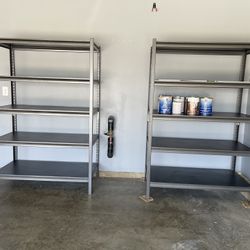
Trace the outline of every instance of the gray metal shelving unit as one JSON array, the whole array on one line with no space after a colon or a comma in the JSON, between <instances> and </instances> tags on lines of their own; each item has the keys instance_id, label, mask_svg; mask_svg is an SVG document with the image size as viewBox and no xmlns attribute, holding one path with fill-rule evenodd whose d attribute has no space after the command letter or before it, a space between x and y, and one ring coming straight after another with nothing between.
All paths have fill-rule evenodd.
<instances>
[{"instance_id":1,"label":"gray metal shelving unit","mask_svg":"<svg viewBox=\"0 0 250 250\"><path fill-rule=\"evenodd\" d=\"M242 98L244 89L250 89L250 82L245 80L245 72L247 56L250 52L250 44L241 44L201 43L179 43L159 42L154 38L151 49L150 66L150 74L148 104L147 137L146 162L146 196L142 198L151 201L150 192L151 187L165 188L194 189L212 190L217 189L221 190L250 191L250 182L236 170L236 161L238 156L250 156L250 148L239 142L239 135L240 123L250 123L250 116L242 113ZM158 113L154 108L155 87L198 88L231 88L239 90L240 96L237 105L237 113L218 112L214 112L212 116L163 115ZM161 80L156 79L156 66L157 54L182 54L215 55L234 55L241 56L241 65L239 81L220 81L198 80L165 79ZM224 123L229 122L235 124L235 129L234 140L191 139L181 138L154 137L152 134L153 122L158 119L167 121L171 120L186 121L198 121L220 122ZM163 166L153 166L151 163L151 157L153 151L189 154L222 155L232 156L232 168L227 170L223 169L209 169Z\"/></svg>"},{"instance_id":2,"label":"gray metal shelving unit","mask_svg":"<svg viewBox=\"0 0 250 250\"><path fill-rule=\"evenodd\" d=\"M88 183L88 195L92 194L92 183L94 175L98 175L99 169L99 145L100 123L100 94L101 72L101 50L99 46L95 44L94 39L87 41L72 41L38 40L10 39L6 39L0 38L0 47L9 50L10 56L10 76L0 76L0 81L7 81L11 82L11 105L0 106L0 114L7 114L12 115L12 132L4 135L0 136L0 145L4 145L13 146L13 161L0 169L0 179L17 180L47 181ZM15 53L17 50L63 52L81 52L89 53L89 76L86 78L70 78L48 77L20 76L16 76L15 61ZM45 83L58 84L59 88L61 83L89 85L89 107L83 107L46 106L36 105L19 105L17 101L16 84L19 82L32 82L36 84ZM39 115L62 116L75 116L88 118L89 124L89 130L88 134L42 133L36 132L18 131L18 115ZM88 150L88 162L72 162L48 161L18 160L18 146L53 147L59 147L80 148ZM97 79L95 79L95 54L97 54L97 74ZM96 162L94 162L94 145L96 145ZM96 116L96 126L94 125L94 116ZM96 134L94 134L94 126L96 129Z\"/></svg>"}]
</instances>

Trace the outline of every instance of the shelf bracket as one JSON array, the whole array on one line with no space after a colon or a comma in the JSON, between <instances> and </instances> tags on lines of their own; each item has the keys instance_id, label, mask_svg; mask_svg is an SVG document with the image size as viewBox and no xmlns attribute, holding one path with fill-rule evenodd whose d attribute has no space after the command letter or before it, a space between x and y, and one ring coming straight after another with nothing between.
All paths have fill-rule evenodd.
<instances>
[{"instance_id":1,"label":"shelf bracket","mask_svg":"<svg viewBox=\"0 0 250 250\"><path fill-rule=\"evenodd\" d=\"M242 195L245 199L246 200L242 201L242 206L245 208L250 209L250 192L243 192L241 193Z\"/></svg>"},{"instance_id":2,"label":"shelf bracket","mask_svg":"<svg viewBox=\"0 0 250 250\"><path fill-rule=\"evenodd\" d=\"M244 208L249 209L250 209L250 201L248 200L244 200L246 201L242 201L242 204Z\"/></svg>"},{"instance_id":3,"label":"shelf bracket","mask_svg":"<svg viewBox=\"0 0 250 250\"><path fill-rule=\"evenodd\" d=\"M151 197L147 197L146 195L141 195L143 196L139 196L139 200L140 199L146 203L149 203L154 201L155 200Z\"/></svg>"}]
</instances>

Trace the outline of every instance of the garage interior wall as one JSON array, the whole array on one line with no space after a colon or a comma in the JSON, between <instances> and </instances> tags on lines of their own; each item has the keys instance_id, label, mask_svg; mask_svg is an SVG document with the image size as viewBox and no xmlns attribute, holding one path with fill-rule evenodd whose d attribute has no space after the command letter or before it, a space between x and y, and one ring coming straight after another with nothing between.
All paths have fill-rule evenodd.
<instances>
[{"instance_id":1,"label":"garage interior wall","mask_svg":"<svg viewBox=\"0 0 250 250\"><path fill-rule=\"evenodd\" d=\"M47 0L34 1L30 0L10 0L1 2L0 37L17 38L71 40L84 40L94 37L97 43L102 46L101 138L100 167L102 171L132 172L143 173L145 165L146 130L149 63L149 54L153 36L162 41L191 42L250 42L250 35L248 31L250 2L245 0L223 0L219 1L213 0L206 1L192 0L167 0L155 1L159 11L155 13L150 12L154 1L146 0L76 0L72 1L60 0L51 1ZM236 57L226 58L222 56L214 58L209 57L176 57L172 56L164 57L159 57L157 77L184 78L238 80L240 59ZM88 70L88 55L32 52L17 52L17 74L24 75L86 77ZM68 105L74 106L87 104L88 88L84 86L57 85L49 84L33 84L17 83L18 103L35 104ZM154 133L169 136L193 137L202 138L232 139L233 124L209 123L202 123L198 126L191 122L159 122L154 125ZM26 117L19 116L18 130L62 132L84 132L87 128L82 118ZM153 162L162 165L225 168L230 168L231 158L222 156L200 156L165 154L153 154ZM224 91L210 90L170 90L166 89L157 89L156 98L159 93L189 95L208 95L215 98L215 111L234 111L238 94L237 90L228 90ZM87 156L82 154L82 150L63 149L29 148L20 148L20 158L27 159L81 161ZM106 156L106 143L107 139L103 134L107 128L107 119L109 115L114 115L116 119L115 134L115 157L109 160ZM8 54L2 49L0 53L0 74L9 74L8 61ZM0 115L0 134L9 132L11 128L11 121L10 116ZM0 147L0 161L1 167L11 160L11 148ZM241 139L250 147L250 125L242 126L241 132L245 129L245 139L242 134ZM245 92L243 109L250 114L250 104L246 105L249 93ZM0 104L8 104L10 99L1 95ZM246 157L237 163L243 162L245 166L250 163ZM9 83L0 82L1 87ZM247 168L243 167L243 171L247 173Z\"/></svg>"}]
</instances>

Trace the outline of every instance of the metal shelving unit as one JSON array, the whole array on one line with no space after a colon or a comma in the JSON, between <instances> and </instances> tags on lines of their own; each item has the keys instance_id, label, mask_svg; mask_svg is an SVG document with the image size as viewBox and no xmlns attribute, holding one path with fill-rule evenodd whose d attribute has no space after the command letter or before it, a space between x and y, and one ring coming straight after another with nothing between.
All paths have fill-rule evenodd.
<instances>
[{"instance_id":1,"label":"metal shelving unit","mask_svg":"<svg viewBox=\"0 0 250 250\"><path fill-rule=\"evenodd\" d=\"M0 81L11 81L11 105L0 106L0 114L7 114L12 115L12 132L4 135L0 136L0 145L4 145L13 146L13 161L0 169L0 179L17 180L48 181L88 183L88 195L92 194L92 186L93 176L98 175L99 169L99 145L100 123L100 93L101 71L101 50L99 46L95 44L94 39L87 41L63 41L41 40L5 39L0 39L0 47L8 49L10 54L10 76L0 76ZM56 52L81 52L89 53L89 76L86 78L70 78L48 77L20 76L16 76L15 61L15 53L17 50L30 51L37 50ZM46 106L36 105L21 105L17 104L16 84L19 82L31 82L37 84L44 82L54 84L60 84L64 83L73 84L83 84L89 86L89 107L83 107ZM18 131L18 115L38 115L61 116L75 116L88 118L89 122L89 130L88 134L42 133L36 132ZM20 146L84 148L88 150L88 162L72 162L48 161L18 160L18 147ZM95 60L93 59L97 53L97 79L95 79ZM93 162L94 148L96 144L96 162ZM94 116L96 116L96 134L93 133L94 129ZM95 96L95 87L97 91Z\"/></svg>"},{"instance_id":2,"label":"metal shelving unit","mask_svg":"<svg viewBox=\"0 0 250 250\"><path fill-rule=\"evenodd\" d=\"M250 123L250 116L242 113L242 98L244 89L250 89L250 82L245 80L245 72L247 56L250 52L250 44L191 43L177 43L159 42L155 38L151 48L150 67L150 74L148 104L147 137L146 162L146 196L144 197L147 201L151 201L150 192L151 187L165 188L194 189L212 190L217 189L221 190L250 191L250 182L236 170L236 164L237 156L250 156L250 148L239 142L239 135L240 123ZM237 104L237 113L221 112L214 112L212 116L165 115L159 114L154 108L155 87L196 88L229 88L238 89L240 93L240 97ZM238 81L220 81L200 80L156 79L156 66L157 54L177 54L220 55L236 55L241 57L241 67ZM233 140L192 139L182 138L156 137L152 135L153 122L158 119L165 121L175 120L182 121L202 121L230 123L235 123L235 132ZM156 152L154 151L188 154L223 155L232 156L232 169L207 169L183 167L159 166L153 166L151 163L152 152Z\"/></svg>"}]
</instances>

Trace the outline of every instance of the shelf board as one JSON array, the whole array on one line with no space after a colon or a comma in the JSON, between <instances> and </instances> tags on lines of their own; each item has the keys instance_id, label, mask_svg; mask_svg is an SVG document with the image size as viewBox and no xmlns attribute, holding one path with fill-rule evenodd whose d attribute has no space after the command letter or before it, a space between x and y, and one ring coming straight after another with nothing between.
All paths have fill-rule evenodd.
<instances>
[{"instance_id":1,"label":"shelf board","mask_svg":"<svg viewBox=\"0 0 250 250\"><path fill-rule=\"evenodd\" d=\"M64 51L65 50L90 51L90 41L70 41L50 40L40 40L20 39L0 38L0 46L6 48L10 48L11 45L14 49L36 49L57 50L55 51L60 50ZM94 45L94 50L98 52L100 51L100 49L95 43Z\"/></svg>"},{"instance_id":2,"label":"shelf board","mask_svg":"<svg viewBox=\"0 0 250 250\"><path fill-rule=\"evenodd\" d=\"M51 106L31 105L7 105L3 106L0 106L0 113L15 114L25 114L46 115L63 115L84 116L88 116L89 114L89 108L85 107L73 107L55 106ZM98 113L98 108L94 108L94 114Z\"/></svg>"},{"instance_id":3,"label":"shelf board","mask_svg":"<svg viewBox=\"0 0 250 250\"><path fill-rule=\"evenodd\" d=\"M87 78L75 78L57 77L45 77L27 76L6 76L0 75L0 81L8 81L27 82L34 82L38 83L42 82L47 83L70 83L75 84L79 83L84 84L89 84L89 79ZM94 79L94 83L98 83L98 81Z\"/></svg>"},{"instance_id":4,"label":"shelf board","mask_svg":"<svg viewBox=\"0 0 250 250\"><path fill-rule=\"evenodd\" d=\"M30 132L15 132L13 133L9 133L0 137L0 144L6 145L19 146L31 146L62 147L88 147L89 145L89 135L87 134L81 134L59 133L50 133ZM97 135L93 135L93 145L97 141L98 137Z\"/></svg>"},{"instance_id":5,"label":"shelf board","mask_svg":"<svg viewBox=\"0 0 250 250\"><path fill-rule=\"evenodd\" d=\"M176 153L204 154L219 155L242 156L250 156L250 148L238 142L233 141L229 140L223 140L201 139L191 139L181 138L159 137L152 137L152 150L174 151Z\"/></svg>"},{"instance_id":6,"label":"shelf board","mask_svg":"<svg viewBox=\"0 0 250 250\"><path fill-rule=\"evenodd\" d=\"M151 174L150 187L170 188L191 189L215 190L217 189L221 190L250 191L250 183L238 173L231 170L219 169L205 169L197 168L175 167L155 166L151 166Z\"/></svg>"},{"instance_id":7,"label":"shelf board","mask_svg":"<svg viewBox=\"0 0 250 250\"><path fill-rule=\"evenodd\" d=\"M158 79L160 80L155 80L155 85L158 86L177 87L188 87L203 88L201 87L208 88L250 88L250 81L219 81L199 80L189 80L169 79Z\"/></svg>"},{"instance_id":8,"label":"shelf board","mask_svg":"<svg viewBox=\"0 0 250 250\"><path fill-rule=\"evenodd\" d=\"M157 110L154 110L153 113L153 118L156 119L179 120L177 119L186 120L195 120L204 121L202 120L209 121L228 122L250 122L250 115L240 114L240 113L220 112L212 112L214 113L210 116L195 116L185 115L159 114Z\"/></svg>"},{"instance_id":9,"label":"shelf board","mask_svg":"<svg viewBox=\"0 0 250 250\"><path fill-rule=\"evenodd\" d=\"M43 161L38 161L16 160L18 161L11 162L2 168L0 168L0 179L17 180L25 180L48 181L73 182L81 182L83 183L88 182L88 163L72 162L65 162ZM93 165L93 176L95 173L97 168L97 164L95 162Z\"/></svg>"},{"instance_id":10,"label":"shelf board","mask_svg":"<svg viewBox=\"0 0 250 250\"><path fill-rule=\"evenodd\" d=\"M220 43L183 43L165 42L157 41L156 46L156 52L159 53L167 53L186 54L184 53L191 54L204 54L225 55L241 55L244 53L249 53L250 48L250 44L244 43L224 43L226 44Z\"/></svg>"}]
</instances>

